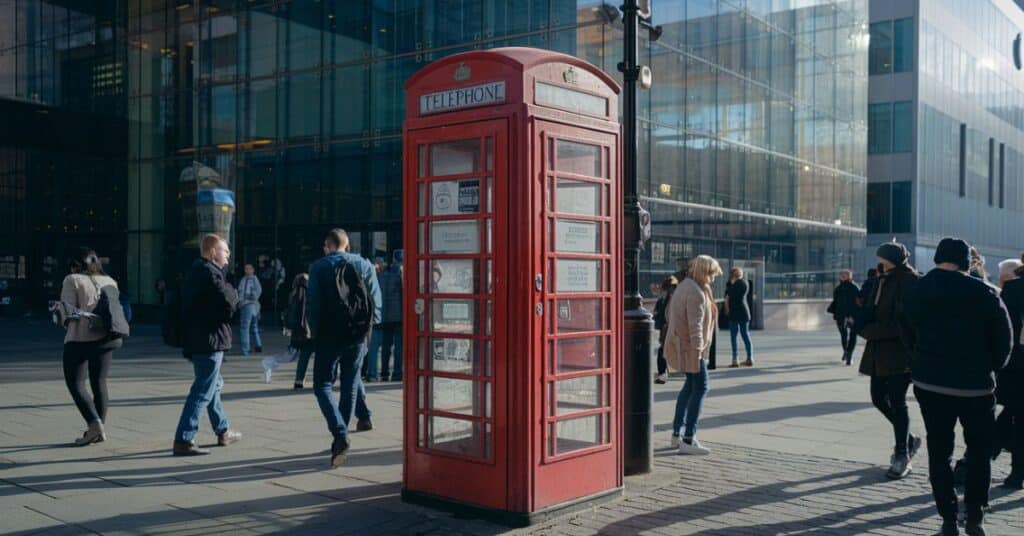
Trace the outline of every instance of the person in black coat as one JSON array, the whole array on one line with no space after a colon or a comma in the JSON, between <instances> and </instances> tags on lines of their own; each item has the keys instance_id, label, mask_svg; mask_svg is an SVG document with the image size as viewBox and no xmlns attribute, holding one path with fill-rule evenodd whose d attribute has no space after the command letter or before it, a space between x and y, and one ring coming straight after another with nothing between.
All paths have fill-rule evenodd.
<instances>
[{"instance_id":1,"label":"person in black coat","mask_svg":"<svg viewBox=\"0 0 1024 536\"><path fill-rule=\"evenodd\" d=\"M839 275L840 282L833 291L833 299L828 309L833 316L840 334L843 351L842 361L851 366L853 352L856 346L856 336L853 332L853 326L860 309L858 301L860 290L852 279L853 275L850 270L842 270Z\"/></svg>"},{"instance_id":2,"label":"person in black coat","mask_svg":"<svg viewBox=\"0 0 1024 536\"><path fill-rule=\"evenodd\" d=\"M669 276L660 285L660 296L656 303L654 310L654 315L655 328L659 333L659 347L657 357L657 375L654 382L660 384L665 384L668 378L667 369L667 362L664 356L664 346L668 327L667 310L667 306L679 282L675 276Z\"/></svg>"},{"instance_id":3,"label":"person in black coat","mask_svg":"<svg viewBox=\"0 0 1024 536\"><path fill-rule=\"evenodd\" d=\"M879 275L883 272L883 268L880 264L877 268L872 268L867 271L867 277L861 286L858 296L858 304L861 308L867 302L877 282Z\"/></svg>"},{"instance_id":4,"label":"person in black coat","mask_svg":"<svg viewBox=\"0 0 1024 536\"><path fill-rule=\"evenodd\" d=\"M733 267L730 271L730 278L726 285L724 309L724 314L728 317L732 354L731 369L740 366L738 359L737 334L741 335L745 346L747 360L742 363L743 366L753 366L752 347L749 331L751 316L748 300L750 289L741 268Z\"/></svg>"},{"instance_id":5,"label":"person in black coat","mask_svg":"<svg viewBox=\"0 0 1024 536\"><path fill-rule=\"evenodd\" d=\"M241 434L229 429L229 423L221 402L221 391L224 383L220 371L225 351L230 349L232 341L230 322L238 301L237 293L227 281L224 269L228 264L230 251L227 243L217 235L207 234L201 241L201 257L193 263L186 277L182 294L183 303L184 333L183 355L192 362L195 378L185 403L175 435L172 453L177 456L189 456L209 454L208 450L198 448L195 442L201 413L207 409L220 446L225 446L241 438Z\"/></svg>"},{"instance_id":6,"label":"person in black coat","mask_svg":"<svg viewBox=\"0 0 1024 536\"><path fill-rule=\"evenodd\" d=\"M999 373L996 394L998 402L1005 407L999 416L1000 429L1008 429L1008 441L1002 445L997 446L997 453L1004 447L1011 451L1011 472L1003 482L1004 487L1017 490L1024 489L1024 345L1022 345L1022 322L1024 322L1024 268L1018 268L1012 273L1013 277L1003 282L1001 298L1009 313L1013 332L1013 348L1010 360L1006 367ZM1024 255L1020 261L1024 262Z\"/></svg>"},{"instance_id":7,"label":"person in black coat","mask_svg":"<svg viewBox=\"0 0 1024 536\"><path fill-rule=\"evenodd\" d=\"M971 266L970 247L961 239L944 238L938 245L934 259L936 267L904 293L901 337L911 353L912 380L926 428L929 460L929 474L937 509L943 520L942 534L957 534L958 499L954 487L954 475L951 466L957 421L962 425L968 451L964 502L966 507L966 534L985 534L983 519L988 499L991 474L991 460L995 439L995 377L1005 365L1012 349L1012 327L1006 308L993 287L967 274Z\"/></svg>"}]
</instances>

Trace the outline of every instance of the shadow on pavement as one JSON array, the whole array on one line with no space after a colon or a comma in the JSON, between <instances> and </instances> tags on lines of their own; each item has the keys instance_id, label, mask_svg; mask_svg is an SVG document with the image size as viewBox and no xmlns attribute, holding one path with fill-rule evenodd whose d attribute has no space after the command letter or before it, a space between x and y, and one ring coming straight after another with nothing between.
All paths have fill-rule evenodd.
<instances>
[{"instance_id":1,"label":"shadow on pavement","mask_svg":"<svg viewBox=\"0 0 1024 536\"><path fill-rule=\"evenodd\" d=\"M809 417L818 417L826 415L839 414L867 409L873 407L870 402L825 402L794 406L790 406L753 410L710 417L699 420L699 428L704 429L722 426L752 422L759 423L765 423L796 418ZM655 432L671 431L672 423L655 424Z\"/></svg>"}]
</instances>

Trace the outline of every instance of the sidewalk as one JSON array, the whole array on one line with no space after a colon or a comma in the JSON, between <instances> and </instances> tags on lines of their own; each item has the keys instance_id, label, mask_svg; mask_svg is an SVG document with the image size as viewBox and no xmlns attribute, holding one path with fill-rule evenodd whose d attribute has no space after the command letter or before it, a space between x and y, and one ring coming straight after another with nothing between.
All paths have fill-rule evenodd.
<instances>
[{"instance_id":1,"label":"sidewalk","mask_svg":"<svg viewBox=\"0 0 1024 536\"><path fill-rule=\"evenodd\" d=\"M262 384L259 358L228 357L224 403L233 426L246 434L243 442L196 459L169 457L170 440L192 375L189 364L160 344L155 328L144 326L115 357L110 383L109 441L81 449L67 446L84 428L63 383L60 365L60 334L49 325L0 320L0 337L10 350L0 362L0 532L8 534L500 534L512 531L484 522L401 503L401 390L398 384L368 384L368 397L376 429L353 435L353 452L345 466L334 471L327 468L329 438L310 390L292 391L293 366L283 366L270 385ZM757 368L715 370L699 436L714 452L703 458L679 457L666 447L679 378L655 389L656 471L647 477L628 479L624 500L518 532L536 534L933 534L939 526L931 502L924 451L917 457L912 477L893 483L883 476L892 445L891 430L869 403L867 380L839 363L837 336L829 332L754 333ZM990 534L1024 534L1024 492L1011 495L994 486ZM1008 455L1002 456L992 476L1000 482L1008 469ZM201 423L200 444L215 442L206 422ZM265 350L281 348L282 338L268 333ZM923 431L914 402L912 430Z\"/></svg>"}]
</instances>

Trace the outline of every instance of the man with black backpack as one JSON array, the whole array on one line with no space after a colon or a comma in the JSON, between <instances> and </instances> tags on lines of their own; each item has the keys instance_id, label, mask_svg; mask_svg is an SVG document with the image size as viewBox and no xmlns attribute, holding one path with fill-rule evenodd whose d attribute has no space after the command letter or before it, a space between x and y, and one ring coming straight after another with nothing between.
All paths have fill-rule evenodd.
<instances>
[{"instance_id":1,"label":"man with black backpack","mask_svg":"<svg viewBox=\"0 0 1024 536\"><path fill-rule=\"evenodd\" d=\"M357 430L368 430L372 428L368 407L358 402L364 399L360 371L372 325L381 322L381 295L373 265L362 257L349 253L349 238L343 229L332 229L325 237L323 247L325 256L312 264L310 269L307 300L308 320L313 337L315 353L314 370L314 393L333 438L331 460L332 467L337 467L345 461L350 444L348 437L348 425L354 410L358 421ZM336 371L340 371L339 404L334 404L332 386L336 378Z\"/></svg>"}]
</instances>

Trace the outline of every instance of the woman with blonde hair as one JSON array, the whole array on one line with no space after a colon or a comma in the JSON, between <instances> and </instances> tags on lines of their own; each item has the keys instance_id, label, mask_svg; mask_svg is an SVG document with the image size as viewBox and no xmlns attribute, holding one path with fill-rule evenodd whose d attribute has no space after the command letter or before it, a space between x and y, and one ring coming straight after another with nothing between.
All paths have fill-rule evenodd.
<instances>
[{"instance_id":1,"label":"woman with blonde hair","mask_svg":"<svg viewBox=\"0 0 1024 536\"><path fill-rule=\"evenodd\" d=\"M711 287L713 280L723 273L717 261L706 255L694 257L689 266L688 277L679 283L668 306L668 331L665 343L665 357L669 365L685 374L685 382L677 398L672 433L672 445L678 448L680 454L695 455L707 454L711 451L698 443L695 435L703 401L708 391L708 362L712 340L717 324L718 313Z\"/></svg>"}]
</instances>

